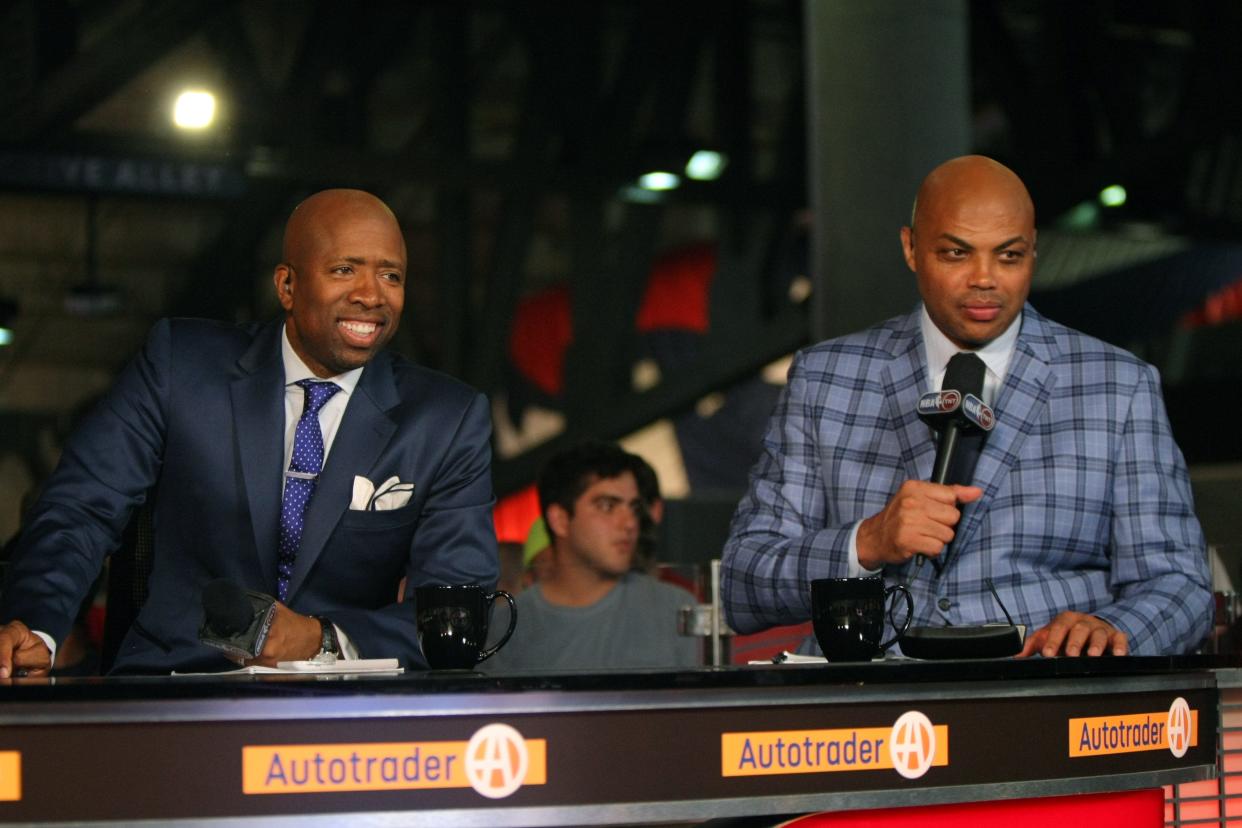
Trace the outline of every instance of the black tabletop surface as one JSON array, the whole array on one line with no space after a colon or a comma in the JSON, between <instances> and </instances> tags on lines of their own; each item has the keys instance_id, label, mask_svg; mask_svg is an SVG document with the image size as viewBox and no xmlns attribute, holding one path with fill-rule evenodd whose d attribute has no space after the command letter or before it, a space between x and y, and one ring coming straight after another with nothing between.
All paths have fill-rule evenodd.
<instances>
[{"instance_id":1,"label":"black tabletop surface","mask_svg":"<svg viewBox=\"0 0 1242 828\"><path fill-rule=\"evenodd\" d=\"M28 701L84 701L340 696L344 695L559 692L662 690L910 684L968 681L1041 680L1158 675L1242 667L1240 656L1193 655L1168 657L1053 658L931 661L891 660L862 663L756 665L702 668L686 670L605 670L568 673L524 673L494 674L466 671L413 671L400 674L319 677L307 675L238 675L42 678L25 678L0 681L0 704Z\"/></svg>"}]
</instances>

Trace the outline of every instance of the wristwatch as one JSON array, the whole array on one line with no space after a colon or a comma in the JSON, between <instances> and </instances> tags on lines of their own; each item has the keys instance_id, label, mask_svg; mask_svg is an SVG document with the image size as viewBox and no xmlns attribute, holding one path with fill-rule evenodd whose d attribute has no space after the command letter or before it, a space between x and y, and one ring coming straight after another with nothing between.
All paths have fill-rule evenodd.
<instances>
[{"instance_id":1,"label":"wristwatch","mask_svg":"<svg viewBox=\"0 0 1242 828\"><path fill-rule=\"evenodd\" d=\"M321 649L311 660L333 662L342 654L335 627L332 621L324 616L313 616L321 624Z\"/></svg>"}]
</instances>

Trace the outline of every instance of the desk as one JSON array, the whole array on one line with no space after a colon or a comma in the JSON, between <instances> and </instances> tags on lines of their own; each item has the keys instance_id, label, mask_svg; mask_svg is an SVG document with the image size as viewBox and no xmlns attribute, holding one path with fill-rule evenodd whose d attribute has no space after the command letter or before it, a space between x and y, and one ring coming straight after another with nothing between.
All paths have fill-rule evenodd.
<instances>
[{"instance_id":1,"label":"desk","mask_svg":"<svg viewBox=\"0 0 1242 828\"><path fill-rule=\"evenodd\" d=\"M367 813L377 825L565 825L704 820L713 817L898 806L1149 788L1212 777L1217 753L1217 659L1189 657L729 667L678 672L630 671L572 675L419 673L398 677L195 677L138 679L18 680L0 689L0 801L0 821L184 820L233 817L238 825L263 817L296 818L296 824L338 825L346 814ZM12 800L13 763L20 765L19 799ZM1186 750L1175 757L1170 741Z\"/></svg>"}]
</instances>

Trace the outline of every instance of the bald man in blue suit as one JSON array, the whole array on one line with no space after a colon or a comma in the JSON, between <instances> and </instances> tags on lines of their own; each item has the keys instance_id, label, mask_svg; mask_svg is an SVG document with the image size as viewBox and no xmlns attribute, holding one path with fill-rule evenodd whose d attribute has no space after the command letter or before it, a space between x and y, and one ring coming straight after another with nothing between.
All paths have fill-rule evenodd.
<instances>
[{"instance_id":1,"label":"bald man in blue suit","mask_svg":"<svg viewBox=\"0 0 1242 828\"><path fill-rule=\"evenodd\" d=\"M203 588L216 578L271 595L284 591L267 643L255 664L311 658L323 649L330 627L349 656L397 658L405 667L424 667L411 603L398 603L398 586L404 577L406 596L425 583L494 583L499 571L491 517L490 422L486 399L463 384L382 350L397 329L404 298L406 248L395 217L380 200L359 190L327 190L298 205L286 227L283 255L272 280L285 317L268 324L232 325L194 320L162 320L99 406L74 434L23 531L4 589L0 635L0 678L17 669L36 676L47 671L83 596L138 505L148 500L153 510L154 559L147 601L123 643L114 670L131 673L226 669L237 666L198 640ZM331 380L337 387L316 416L326 453L290 555L283 554L282 498L305 394L299 380ZM354 489L388 482L400 484L390 495L359 502Z\"/></svg>"},{"instance_id":2,"label":"bald man in blue suit","mask_svg":"<svg viewBox=\"0 0 1242 828\"><path fill-rule=\"evenodd\" d=\"M907 266L914 272L923 301L912 313L807 349L796 357L723 553L723 594L730 625L742 632L809 620L811 579L875 575L909 584L919 626L975 625L1006 620L992 588L1015 618L1030 630L1021 655L1175 654L1195 649L1210 628L1212 600L1203 535L1195 515L1185 462L1171 435L1155 370L1130 354L1044 318L1026 302L1036 257L1034 207L1016 174L991 159L969 155L944 163L929 175L918 192L914 221L900 233ZM949 360L960 352L976 355L985 364L984 396L997 413L967 486L928 483L936 450L932 432L915 412L921 394L939 389ZM944 565L916 567L915 555L926 556Z\"/></svg>"}]
</instances>

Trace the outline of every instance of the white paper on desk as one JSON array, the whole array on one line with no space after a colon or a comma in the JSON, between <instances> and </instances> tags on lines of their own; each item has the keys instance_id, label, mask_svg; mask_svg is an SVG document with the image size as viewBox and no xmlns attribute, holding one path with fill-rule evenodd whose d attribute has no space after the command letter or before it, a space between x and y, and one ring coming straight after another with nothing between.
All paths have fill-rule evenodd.
<instances>
[{"instance_id":1,"label":"white paper on desk","mask_svg":"<svg viewBox=\"0 0 1242 828\"><path fill-rule=\"evenodd\" d=\"M775 659L770 659L749 661L748 664L755 665L792 664L822 664L828 662L824 656L806 655L784 651Z\"/></svg>"},{"instance_id":2,"label":"white paper on desk","mask_svg":"<svg viewBox=\"0 0 1242 828\"><path fill-rule=\"evenodd\" d=\"M397 659L338 659L330 663L305 660L277 662L277 668L280 672L293 673L344 673L403 672Z\"/></svg>"},{"instance_id":3,"label":"white paper on desk","mask_svg":"<svg viewBox=\"0 0 1242 828\"><path fill-rule=\"evenodd\" d=\"M290 674L331 674L400 673L404 672L397 659L359 659L353 660L339 659L334 663L321 663L310 661L294 661L278 662L277 667L270 667L255 665L242 667L231 671L207 673L186 673L172 672L173 676L241 675Z\"/></svg>"},{"instance_id":4,"label":"white paper on desk","mask_svg":"<svg viewBox=\"0 0 1242 828\"><path fill-rule=\"evenodd\" d=\"M788 651L784 651L773 659L748 661L748 665L763 665L804 664L823 664L828 663L827 657L821 656L793 653ZM880 661L884 662L899 661L913 661L905 656L886 654L869 660L873 662Z\"/></svg>"}]
</instances>

